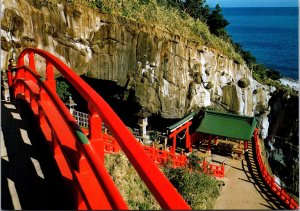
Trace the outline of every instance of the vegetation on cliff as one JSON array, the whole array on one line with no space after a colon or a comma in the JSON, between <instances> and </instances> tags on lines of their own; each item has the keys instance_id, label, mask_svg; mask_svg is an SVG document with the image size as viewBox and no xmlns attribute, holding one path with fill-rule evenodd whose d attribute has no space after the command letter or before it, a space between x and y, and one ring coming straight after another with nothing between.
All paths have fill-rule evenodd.
<instances>
[{"instance_id":1,"label":"vegetation on cliff","mask_svg":"<svg viewBox=\"0 0 300 211\"><path fill-rule=\"evenodd\" d=\"M188 10L190 5L181 6L173 3L177 1L165 0L89 0L68 0L68 2L78 3L88 5L95 8L98 8L101 12L119 15L131 19L135 20L138 22L157 27L172 33L178 34L187 38L192 42L207 46L218 51L224 55L235 60L240 63L244 63L240 54L236 53L233 44L227 41L225 35L219 31L225 31L219 26L224 26L225 21L217 18L222 17L220 9L218 6L211 14L205 15L212 19L216 18L221 21L217 24L211 25L212 29L206 24L205 19L197 16L193 17L192 14L200 14L195 10ZM206 10L207 6L203 3L203 7L197 8L200 10ZM193 4L193 1L185 1L188 2L192 2L189 4ZM215 34L221 35L219 37Z\"/></svg>"},{"instance_id":2,"label":"vegetation on cliff","mask_svg":"<svg viewBox=\"0 0 300 211\"><path fill-rule=\"evenodd\" d=\"M217 4L215 8L211 12L205 0L188 0L184 1L178 0L88 0L68 0L70 1L84 3L94 8L98 8L101 12L115 14L136 20L138 22L158 27L171 32L179 34L186 37L190 40L217 50L228 57L233 59L239 63L244 63L252 70L254 79L263 84L267 85L274 86L278 89L282 89L294 93L292 90L282 84L277 80L282 77L278 71L268 68L264 65L257 62L255 57L248 51L244 50L240 44L233 41L225 28L230 23L223 17L221 7Z\"/></svg>"},{"instance_id":3,"label":"vegetation on cliff","mask_svg":"<svg viewBox=\"0 0 300 211\"><path fill-rule=\"evenodd\" d=\"M139 209L146 210L161 209L159 205L154 198L131 164L123 153L116 154L109 154L105 155L105 164L108 170L116 184L122 196L129 206L130 209ZM200 173L192 172L187 168L177 168L175 169L167 165L162 170L174 186L187 202L193 209L213 209L216 200L219 195L220 185L218 181L213 177Z\"/></svg>"}]
</instances>

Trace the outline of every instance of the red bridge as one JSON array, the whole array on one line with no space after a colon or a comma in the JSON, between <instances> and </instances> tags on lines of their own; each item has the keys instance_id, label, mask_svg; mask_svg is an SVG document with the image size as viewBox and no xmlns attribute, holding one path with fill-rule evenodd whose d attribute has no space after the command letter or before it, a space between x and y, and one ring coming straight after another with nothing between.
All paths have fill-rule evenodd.
<instances>
[{"instance_id":1,"label":"red bridge","mask_svg":"<svg viewBox=\"0 0 300 211\"><path fill-rule=\"evenodd\" d=\"M157 201L163 209L191 209L182 197L159 169L155 163L164 163L168 157L173 156L174 166L186 165L187 160L186 156L175 156L159 150L141 145L107 103L93 89L65 64L47 52L37 49L26 49L20 54L16 68L10 64L8 71L8 83L14 98L24 100L33 112L60 171L62 178L72 182L68 185L72 193L74 204L72 209L129 209L104 165L104 153L112 151L123 151ZM78 125L68 109L56 93L56 85L54 75L54 70L58 71L77 91L87 102L89 113L89 126L88 131L83 131ZM275 194L291 209L299 208L297 202L275 183L273 177L268 174L260 156L257 131L254 138L258 163L263 178ZM39 75L36 68L37 57L42 61L45 69L38 72L44 72L45 76ZM113 136L104 135L100 129L103 122ZM224 176L224 167L213 171L214 176ZM204 168L215 168L210 167L203 163Z\"/></svg>"}]
</instances>

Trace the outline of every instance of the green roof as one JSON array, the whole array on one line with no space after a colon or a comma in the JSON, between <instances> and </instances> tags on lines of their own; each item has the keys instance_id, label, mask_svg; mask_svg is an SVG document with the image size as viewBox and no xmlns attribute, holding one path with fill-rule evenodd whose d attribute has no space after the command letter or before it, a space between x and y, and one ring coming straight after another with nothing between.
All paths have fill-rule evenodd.
<instances>
[{"instance_id":1,"label":"green roof","mask_svg":"<svg viewBox=\"0 0 300 211\"><path fill-rule=\"evenodd\" d=\"M192 119L193 119L193 118L196 114L193 112L183 118L181 120L174 124L166 128L169 130L172 131L179 127Z\"/></svg>"},{"instance_id":2,"label":"green roof","mask_svg":"<svg viewBox=\"0 0 300 211\"><path fill-rule=\"evenodd\" d=\"M226 137L241 140L251 140L252 135L256 126L256 121L254 117L243 116L232 114L219 112L209 111L205 111L203 118L200 124L195 131L199 132Z\"/></svg>"}]
</instances>

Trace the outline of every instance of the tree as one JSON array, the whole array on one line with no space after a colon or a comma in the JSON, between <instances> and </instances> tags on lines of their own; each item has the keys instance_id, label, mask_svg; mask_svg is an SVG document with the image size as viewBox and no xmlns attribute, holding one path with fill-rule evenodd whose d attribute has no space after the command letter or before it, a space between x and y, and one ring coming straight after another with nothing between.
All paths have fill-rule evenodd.
<instances>
[{"instance_id":1,"label":"tree","mask_svg":"<svg viewBox=\"0 0 300 211\"><path fill-rule=\"evenodd\" d=\"M216 34L214 35L220 36L225 35L224 32L228 33L225 31L225 27L230 23L224 18L221 8L218 3L215 8L208 17L207 22L208 25L210 29L211 33Z\"/></svg>"},{"instance_id":2,"label":"tree","mask_svg":"<svg viewBox=\"0 0 300 211\"><path fill-rule=\"evenodd\" d=\"M71 97L71 94L69 90L69 85L64 81L60 81L56 80L56 92L60 98L64 101L66 101L69 97L70 95Z\"/></svg>"},{"instance_id":3,"label":"tree","mask_svg":"<svg viewBox=\"0 0 300 211\"><path fill-rule=\"evenodd\" d=\"M210 13L209 7L206 3L206 1L204 0L186 0L183 4L183 10L187 12L189 15L195 19L199 19L204 22L206 22L206 21L209 16L209 11Z\"/></svg>"}]
</instances>

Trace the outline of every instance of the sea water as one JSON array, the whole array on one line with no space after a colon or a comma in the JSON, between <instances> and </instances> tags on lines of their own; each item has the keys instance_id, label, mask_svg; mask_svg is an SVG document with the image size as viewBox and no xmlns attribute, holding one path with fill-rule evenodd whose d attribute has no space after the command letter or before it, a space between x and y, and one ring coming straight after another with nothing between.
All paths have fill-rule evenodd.
<instances>
[{"instance_id":1,"label":"sea water","mask_svg":"<svg viewBox=\"0 0 300 211\"><path fill-rule=\"evenodd\" d=\"M226 28L229 33L232 37L234 41L241 44L244 50L250 51L256 58L258 63L262 63L269 68L279 71L283 77L298 80L298 21L298 7L256 8L249 7L245 8L221 8L225 19L231 23Z\"/></svg>"}]
</instances>

